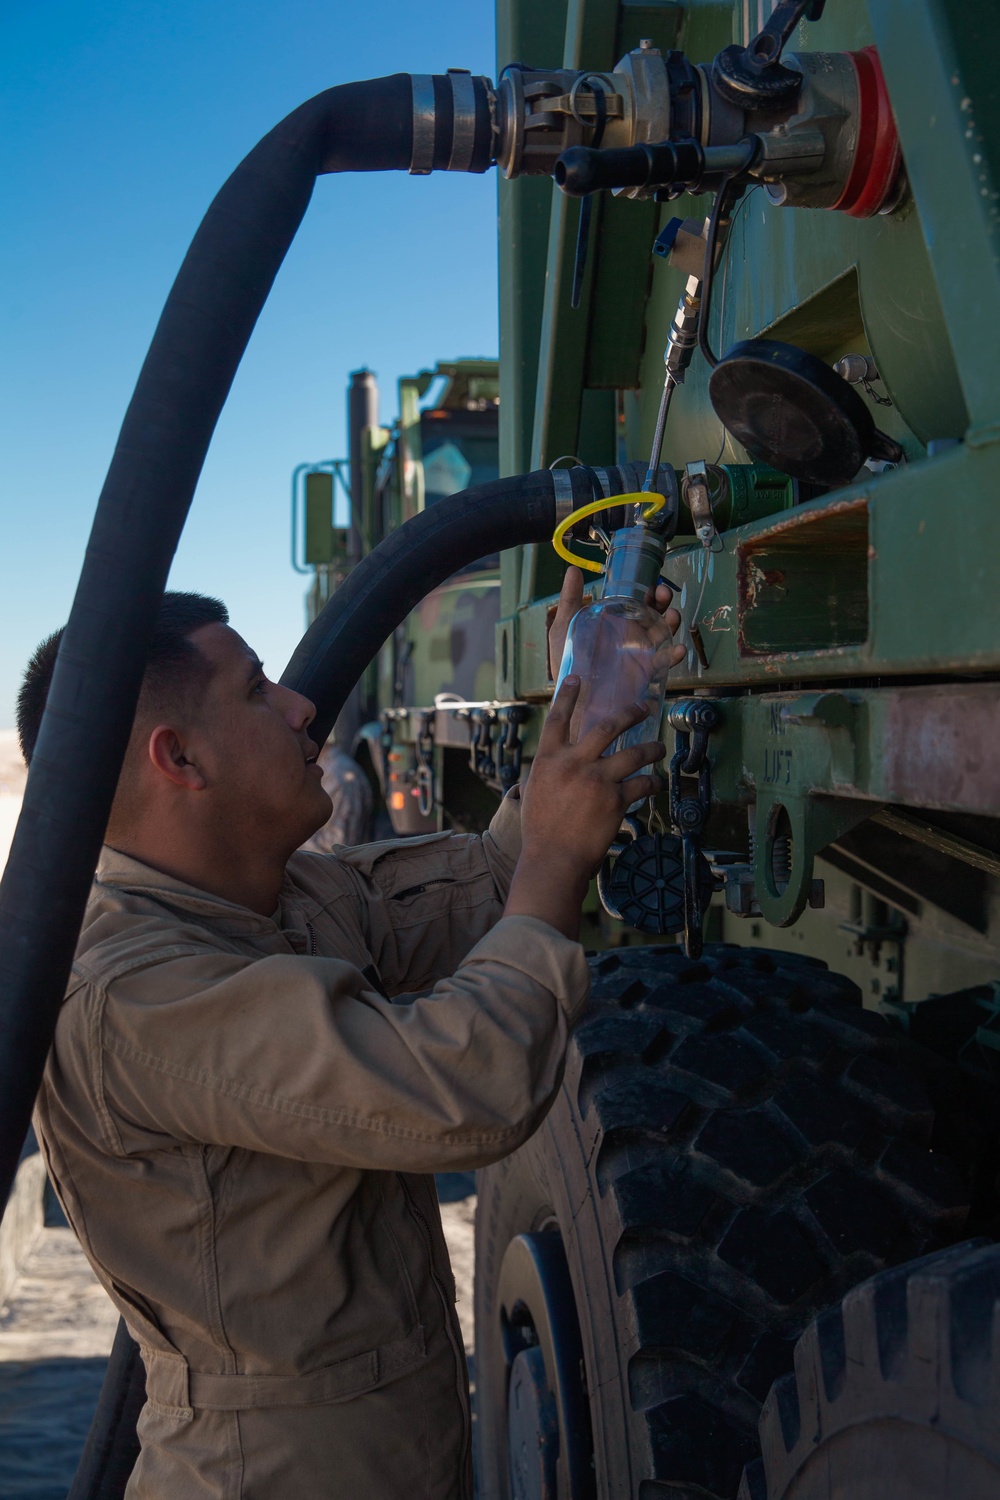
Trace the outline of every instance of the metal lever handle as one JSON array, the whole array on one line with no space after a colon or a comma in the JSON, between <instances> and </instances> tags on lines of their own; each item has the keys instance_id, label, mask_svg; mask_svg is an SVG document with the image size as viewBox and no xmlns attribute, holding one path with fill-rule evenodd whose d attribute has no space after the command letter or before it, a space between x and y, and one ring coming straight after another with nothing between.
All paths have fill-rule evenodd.
<instances>
[{"instance_id":1,"label":"metal lever handle","mask_svg":"<svg viewBox=\"0 0 1000 1500\"><path fill-rule=\"evenodd\" d=\"M553 175L558 186L569 196L582 196L603 189L642 187L652 190L712 186L716 178L741 174L753 164L760 149L757 137L749 136L733 145L703 147L695 140L686 140L603 150L579 146L570 147L557 158Z\"/></svg>"},{"instance_id":2,"label":"metal lever handle","mask_svg":"<svg viewBox=\"0 0 1000 1500\"><path fill-rule=\"evenodd\" d=\"M557 184L567 195L580 197L602 189L641 187L699 177L703 170L702 152L698 143L692 141L675 144L667 142L653 146L645 145L603 150L579 146L567 148L557 160L553 174Z\"/></svg>"},{"instance_id":3,"label":"metal lever handle","mask_svg":"<svg viewBox=\"0 0 1000 1500\"><path fill-rule=\"evenodd\" d=\"M822 0L817 9L814 0L781 0L760 31L748 44L745 50L746 66L750 71L759 73L780 61L783 50L799 21L809 10L811 20L817 20L823 9Z\"/></svg>"},{"instance_id":4,"label":"metal lever handle","mask_svg":"<svg viewBox=\"0 0 1000 1500\"><path fill-rule=\"evenodd\" d=\"M735 43L723 49L713 61L712 80L716 88L730 103L749 111L771 108L786 108L792 105L801 88L801 75L780 63L783 49L803 16L814 22L821 16L826 0L781 0L761 30L744 48Z\"/></svg>"}]
</instances>

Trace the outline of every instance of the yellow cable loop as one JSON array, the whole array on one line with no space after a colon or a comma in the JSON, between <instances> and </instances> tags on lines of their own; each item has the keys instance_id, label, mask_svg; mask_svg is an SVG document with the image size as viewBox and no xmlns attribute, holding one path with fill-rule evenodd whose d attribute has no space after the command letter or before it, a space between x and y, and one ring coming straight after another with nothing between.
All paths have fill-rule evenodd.
<instances>
[{"instance_id":1,"label":"yellow cable loop","mask_svg":"<svg viewBox=\"0 0 1000 1500\"><path fill-rule=\"evenodd\" d=\"M571 551L564 541L565 533L579 520L599 512L620 506L646 504L650 508L644 513L643 520L647 519L663 508L666 502L664 496L654 492L639 492L601 498L585 505L574 511L558 524L551 542L558 555L569 563L591 572L604 573L603 565Z\"/></svg>"}]
</instances>

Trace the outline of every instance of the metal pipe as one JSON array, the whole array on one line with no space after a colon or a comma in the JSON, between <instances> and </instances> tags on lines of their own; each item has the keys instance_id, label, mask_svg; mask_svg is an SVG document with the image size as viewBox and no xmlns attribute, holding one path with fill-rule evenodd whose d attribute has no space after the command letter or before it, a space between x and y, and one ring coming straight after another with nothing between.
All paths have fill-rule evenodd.
<instances>
[{"instance_id":1,"label":"metal pipe","mask_svg":"<svg viewBox=\"0 0 1000 1500\"><path fill-rule=\"evenodd\" d=\"M348 562L353 568L364 554L364 471L363 432L378 425L379 392L375 376L370 370L364 368L351 373L348 391L348 426L350 481L350 503Z\"/></svg>"}]
</instances>

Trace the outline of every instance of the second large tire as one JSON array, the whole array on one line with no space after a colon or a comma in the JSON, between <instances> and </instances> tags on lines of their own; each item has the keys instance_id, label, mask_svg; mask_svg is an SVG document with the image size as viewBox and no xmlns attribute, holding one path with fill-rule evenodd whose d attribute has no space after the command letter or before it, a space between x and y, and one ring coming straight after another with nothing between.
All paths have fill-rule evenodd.
<instances>
[{"instance_id":1,"label":"second large tire","mask_svg":"<svg viewBox=\"0 0 1000 1500\"><path fill-rule=\"evenodd\" d=\"M862 1010L857 987L810 959L719 945L692 962L672 948L634 948L594 958L592 1007L574 1035L560 1096L540 1130L518 1153L480 1174L476 1237L476 1364L479 1493L483 1500L576 1500L588 1490L602 1500L731 1500L758 1449L757 1416L772 1382L790 1370L794 1341L810 1319L872 1273L955 1240L964 1221L964 1186L947 1160L927 1150L933 1113L918 1079L897 1064L897 1046L882 1019Z\"/></svg>"},{"instance_id":2,"label":"second large tire","mask_svg":"<svg viewBox=\"0 0 1000 1500\"><path fill-rule=\"evenodd\" d=\"M746 1470L739 1500L991 1500L1000 1498L1000 1245L973 1241L873 1277L810 1325L795 1348L795 1372L779 1379L766 1401L760 1425L763 1455Z\"/></svg>"}]
</instances>

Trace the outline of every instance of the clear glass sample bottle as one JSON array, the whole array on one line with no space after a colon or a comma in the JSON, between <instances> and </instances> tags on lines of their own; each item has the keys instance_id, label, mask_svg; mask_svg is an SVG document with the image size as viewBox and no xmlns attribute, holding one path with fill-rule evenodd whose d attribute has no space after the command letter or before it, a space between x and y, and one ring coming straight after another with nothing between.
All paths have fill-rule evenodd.
<instances>
[{"instance_id":1,"label":"clear glass sample bottle","mask_svg":"<svg viewBox=\"0 0 1000 1500\"><path fill-rule=\"evenodd\" d=\"M647 718L618 737L606 753L657 738L665 687L670 665L672 634L663 616L652 607L665 553L665 539L653 529L639 523L613 532L601 598L578 612L570 624L556 689L571 672L580 678L581 685L570 728L570 741L577 744L599 721L636 702L647 704Z\"/></svg>"}]
</instances>

